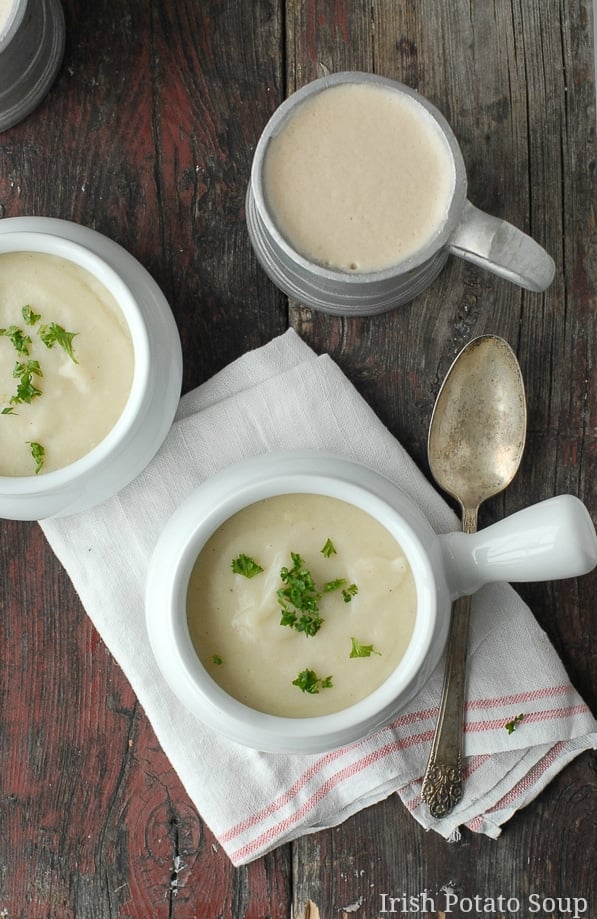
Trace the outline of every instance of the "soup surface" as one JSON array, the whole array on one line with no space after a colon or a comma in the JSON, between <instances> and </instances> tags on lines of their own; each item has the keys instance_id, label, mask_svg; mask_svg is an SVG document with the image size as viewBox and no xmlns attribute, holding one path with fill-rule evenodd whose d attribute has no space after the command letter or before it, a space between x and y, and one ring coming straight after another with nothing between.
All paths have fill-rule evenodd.
<instances>
[{"instance_id":1,"label":"soup surface","mask_svg":"<svg viewBox=\"0 0 597 919\"><path fill-rule=\"evenodd\" d=\"M128 326L118 305L107 289L88 272L70 261L45 253L15 252L0 255L0 440L0 475L17 476L48 472L69 464L86 454L102 440L118 420L128 399L134 373L134 350Z\"/></svg>"},{"instance_id":2,"label":"soup surface","mask_svg":"<svg viewBox=\"0 0 597 919\"><path fill-rule=\"evenodd\" d=\"M278 134L269 141L263 165L264 192L273 218L283 236L300 253L325 266L348 271L371 271L395 265L419 250L444 224L454 191L455 175L452 155L444 135L426 109L408 95L377 85L345 83L325 89L298 105Z\"/></svg>"},{"instance_id":3,"label":"soup surface","mask_svg":"<svg viewBox=\"0 0 597 919\"><path fill-rule=\"evenodd\" d=\"M415 624L416 594L412 571L399 545L386 529L365 512L344 501L319 495L299 494L270 497L240 511L221 526L201 550L190 579L187 597L187 616L191 637L202 663L213 677L228 693L253 708L271 714L292 717L316 716L340 710L364 698L383 683L405 654ZM299 594L316 598L317 612L300 610L287 599L299 578L293 573L307 569L315 587ZM282 569L289 571L285 581L281 576ZM317 631L310 635L300 627Z\"/></svg>"}]
</instances>

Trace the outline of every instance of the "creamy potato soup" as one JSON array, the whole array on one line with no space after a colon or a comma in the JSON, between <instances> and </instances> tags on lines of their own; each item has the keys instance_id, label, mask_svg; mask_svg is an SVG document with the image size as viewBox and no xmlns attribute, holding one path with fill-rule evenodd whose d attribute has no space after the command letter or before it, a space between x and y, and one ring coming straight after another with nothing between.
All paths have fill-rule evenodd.
<instances>
[{"instance_id":1,"label":"creamy potato soup","mask_svg":"<svg viewBox=\"0 0 597 919\"><path fill-rule=\"evenodd\" d=\"M349 83L328 87L300 104L280 131L268 144L263 165L264 193L273 218L283 236L300 253L325 266L342 270L362 272L394 266L423 247L445 222L455 186L455 170L449 145L432 116L410 96L377 85Z\"/></svg>"},{"instance_id":2,"label":"creamy potato soup","mask_svg":"<svg viewBox=\"0 0 597 919\"><path fill-rule=\"evenodd\" d=\"M49 254L30 252L14 252L0 255L0 470L0 476L22 476L48 472L66 466L86 454L106 436L121 415L131 389L134 367L133 345L128 326L117 303L107 289L88 272L70 261Z\"/></svg>"},{"instance_id":3,"label":"creamy potato soup","mask_svg":"<svg viewBox=\"0 0 597 919\"><path fill-rule=\"evenodd\" d=\"M412 571L401 549L389 532L368 514L345 501L318 495L292 494L268 498L243 509L223 524L203 547L193 569L187 593L187 617L191 637L201 661L216 682L237 699L251 707L270 714L289 717L317 716L340 710L366 697L386 680L405 654L415 624L416 594Z\"/></svg>"}]
</instances>

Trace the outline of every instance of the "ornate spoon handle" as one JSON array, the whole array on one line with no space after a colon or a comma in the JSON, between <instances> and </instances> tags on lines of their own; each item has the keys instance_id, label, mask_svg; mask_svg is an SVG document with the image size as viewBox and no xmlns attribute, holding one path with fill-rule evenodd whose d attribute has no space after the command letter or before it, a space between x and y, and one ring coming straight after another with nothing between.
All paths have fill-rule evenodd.
<instances>
[{"instance_id":1,"label":"ornate spoon handle","mask_svg":"<svg viewBox=\"0 0 597 919\"><path fill-rule=\"evenodd\" d=\"M465 596L456 600L453 607L447 650L446 666L437 725L433 743L422 786L422 796L432 815L437 818L446 816L462 796L462 743L468 634L471 597Z\"/></svg>"}]
</instances>

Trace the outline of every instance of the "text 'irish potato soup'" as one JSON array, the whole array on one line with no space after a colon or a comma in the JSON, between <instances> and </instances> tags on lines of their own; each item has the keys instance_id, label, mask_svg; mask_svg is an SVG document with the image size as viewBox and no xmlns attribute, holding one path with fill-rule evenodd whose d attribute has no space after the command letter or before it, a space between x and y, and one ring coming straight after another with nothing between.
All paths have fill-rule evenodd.
<instances>
[{"instance_id":1,"label":"text 'irish potato soup'","mask_svg":"<svg viewBox=\"0 0 597 919\"><path fill-rule=\"evenodd\" d=\"M113 296L92 274L71 261L49 254L34 252L13 252L0 255L0 443L0 476L27 476L59 469L79 459L100 443L117 422L128 400L134 373L134 349L127 323Z\"/></svg>"},{"instance_id":2,"label":"text 'irish potato soup'","mask_svg":"<svg viewBox=\"0 0 597 919\"><path fill-rule=\"evenodd\" d=\"M403 657L413 631L416 611L416 593L412 571L399 545L386 529L370 515L345 501L315 494L291 494L266 498L243 509L226 521L203 546L192 572L187 593L187 617L191 638L204 667L224 690L253 709L284 717L318 716L341 710L365 698L388 678Z\"/></svg>"}]
</instances>

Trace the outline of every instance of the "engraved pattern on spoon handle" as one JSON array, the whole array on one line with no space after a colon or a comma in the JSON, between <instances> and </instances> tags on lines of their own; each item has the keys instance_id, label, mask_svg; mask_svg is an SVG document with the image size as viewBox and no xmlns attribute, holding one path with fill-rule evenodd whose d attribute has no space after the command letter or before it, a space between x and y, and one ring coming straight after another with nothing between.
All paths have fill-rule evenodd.
<instances>
[{"instance_id":1,"label":"engraved pattern on spoon handle","mask_svg":"<svg viewBox=\"0 0 597 919\"><path fill-rule=\"evenodd\" d=\"M453 606L440 708L432 748L422 786L422 796L433 817L439 818L447 815L462 796L462 749L467 651L471 596L465 596L456 600Z\"/></svg>"}]
</instances>

